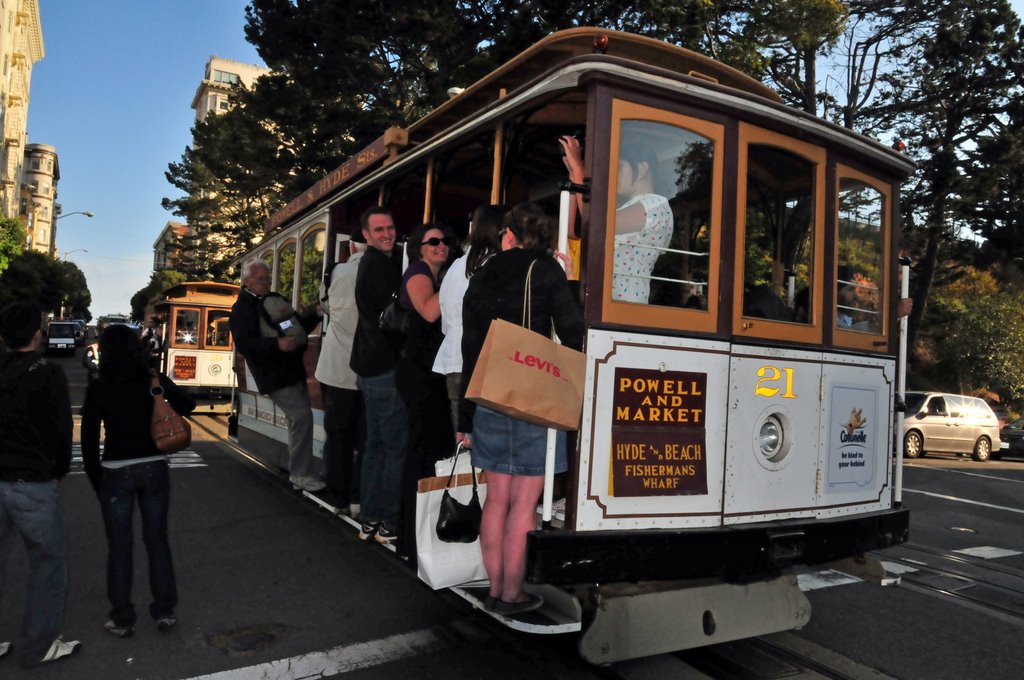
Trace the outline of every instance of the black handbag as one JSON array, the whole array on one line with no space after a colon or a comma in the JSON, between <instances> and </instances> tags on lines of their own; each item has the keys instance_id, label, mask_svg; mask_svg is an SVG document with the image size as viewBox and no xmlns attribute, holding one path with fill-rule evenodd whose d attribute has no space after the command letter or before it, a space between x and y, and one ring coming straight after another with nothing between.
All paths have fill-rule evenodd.
<instances>
[{"instance_id":1,"label":"black handbag","mask_svg":"<svg viewBox=\"0 0 1024 680\"><path fill-rule=\"evenodd\" d=\"M404 335L407 331L408 316L409 312L402 307L399 301L399 291L396 290L391 300L381 313L378 322L379 329L386 332L397 335Z\"/></svg>"},{"instance_id":2,"label":"black handbag","mask_svg":"<svg viewBox=\"0 0 1024 680\"><path fill-rule=\"evenodd\" d=\"M471 468L472 472L472 496L467 504L461 503L451 496L449 492L455 473L456 465L461 449L461 445L456 453L455 460L440 502L439 516L435 529L437 536L441 541L449 543L470 543L476 540L479 534L482 510L479 500L475 468Z\"/></svg>"}]
</instances>

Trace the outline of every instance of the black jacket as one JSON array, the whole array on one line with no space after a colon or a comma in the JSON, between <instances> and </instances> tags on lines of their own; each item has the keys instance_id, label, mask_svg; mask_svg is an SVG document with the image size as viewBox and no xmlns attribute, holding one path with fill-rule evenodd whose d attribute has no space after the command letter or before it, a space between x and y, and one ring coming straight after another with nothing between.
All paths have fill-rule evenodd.
<instances>
[{"instance_id":1,"label":"black jacket","mask_svg":"<svg viewBox=\"0 0 1024 680\"><path fill-rule=\"evenodd\" d=\"M359 315L350 362L350 366L357 375L364 377L378 376L396 367L403 341L401 337L386 333L379 329L380 314L391 301L401 282L401 256L397 249L390 256L373 247L367 249L360 261L356 280L355 297Z\"/></svg>"},{"instance_id":2,"label":"black jacket","mask_svg":"<svg viewBox=\"0 0 1024 680\"><path fill-rule=\"evenodd\" d=\"M492 320L497 318L522 326L525 283L530 264L536 260L531 277L531 330L549 338L553 323L559 338L566 347L578 350L582 349L585 326L582 313L563 270L553 258L542 252L514 248L494 255L471 279L463 302L463 328L462 351L463 357L462 392L464 396ZM476 404L464 398L460 401L459 432L472 432L472 419Z\"/></svg>"},{"instance_id":3,"label":"black jacket","mask_svg":"<svg viewBox=\"0 0 1024 680\"><path fill-rule=\"evenodd\" d=\"M283 352L279 349L277 337L266 337L260 332L260 319L262 299L243 287L232 307L229 322L236 350L244 357L256 383L257 390L262 394L268 394L278 389L306 380L307 376L303 361L304 351ZM320 321L314 308L301 315L302 326L309 333Z\"/></svg>"},{"instance_id":4,"label":"black jacket","mask_svg":"<svg viewBox=\"0 0 1024 680\"><path fill-rule=\"evenodd\" d=\"M0 350L0 480L10 482L21 480L29 482L45 482L65 477L70 465L73 425L67 379L60 366L47 363L45 358L38 353Z\"/></svg>"},{"instance_id":5,"label":"black jacket","mask_svg":"<svg viewBox=\"0 0 1024 680\"><path fill-rule=\"evenodd\" d=\"M85 470L94 488L98 490L102 473L99 448L100 426L102 420L105 435L102 460L107 461L121 461L163 455L151 437L151 424L154 398L150 395L151 377L147 374L140 374L136 379L114 382L102 377L89 384L82 409L81 436L82 453ZM165 375L160 374L159 379L165 398L177 413L188 416L196 406L194 399Z\"/></svg>"}]
</instances>

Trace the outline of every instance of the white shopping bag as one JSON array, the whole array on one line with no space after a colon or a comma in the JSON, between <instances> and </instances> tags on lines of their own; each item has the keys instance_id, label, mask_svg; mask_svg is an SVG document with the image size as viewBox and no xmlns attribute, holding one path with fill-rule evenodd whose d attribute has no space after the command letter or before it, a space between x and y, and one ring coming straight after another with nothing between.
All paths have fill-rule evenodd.
<instances>
[{"instance_id":1,"label":"white shopping bag","mask_svg":"<svg viewBox=\"0 0 1024 680\"><path fill-rule=\"evenodd\" d=\"M440 540L436 533L440 504L448 478L448 474L419 480L416 504L416 536L418 577L434 590L488 579L483 565L479 539L471 543L447 543ZM472 492L472 474L459 474L448 489L452 496L462 503L469 502ZM482 474L477 474L478 495L482 504L486 495L486 477Z\"/></svg>"}]
</instances>

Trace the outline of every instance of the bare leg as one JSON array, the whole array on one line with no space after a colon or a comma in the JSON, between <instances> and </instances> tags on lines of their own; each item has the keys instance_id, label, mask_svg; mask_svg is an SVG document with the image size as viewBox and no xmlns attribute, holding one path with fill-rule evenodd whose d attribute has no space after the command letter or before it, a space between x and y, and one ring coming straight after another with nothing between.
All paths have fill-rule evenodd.
<instances>
[{"instance_id":1,"label":"bare leg","mask_svg":"<svg viewBox=\"0 0 1024 680\"><path fill-rule=\"evenodd\" d=\"M489 471L486 473L487 485L487 493L483 508L480 531L480 540L483 563L490 581L489 595L496 598L501 597L504 570L503 563L503 547L506 522L509 510L509 497L513 476Z\"/></svg>"},{"instance_id":2,"label":"bare leg","mask_svg":"<svg viewBox=\"0 0 1024 680\"><path fill-rule=\"evenodd\" d=\"M544 480L542 476L523 476L517 475L511 477L511 484L509 512L504 528L504 571L501 590L501 600L510 603L524 601L525 597L522 590L525 573L526 534L536 528L536 506L542 490ZM492 581L492 593L495 587Z\"/></svg>"}]
</instances>

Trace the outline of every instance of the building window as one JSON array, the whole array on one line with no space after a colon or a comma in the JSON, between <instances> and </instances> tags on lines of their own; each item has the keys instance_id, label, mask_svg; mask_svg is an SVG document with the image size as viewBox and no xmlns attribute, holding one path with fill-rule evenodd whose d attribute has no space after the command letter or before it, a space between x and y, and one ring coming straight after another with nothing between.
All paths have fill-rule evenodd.
<instances>
[{"instance_id":1,"label":"building window","mask_svg":"<svg viewBox=\"0 0 1024 680\"><path fill-rule=\"evenodd\" d=\"M239 78L238 74L218 70L214 70L213 75L213 81L216 82L235 84L239 83Z\"/></svg>"},{"instance_id":2,"label":"building window","mask_svg":"<svg viewBox=\"0 0 1024 680\"><path fill-rule=\"evenodd\" d=\"M37 158L33 158L32 161L31 165L32 169L38 170L39 168L39 159Z\"/></svg>"},{"instance_id":3,"label":"building window","mask_svg":"<svg viewBox=\"0 0 1024 680\"><path fill-rule=\"evenodd\" d=\"M49 215L49 208L47 207L42 207L40 210L40 218L43 219L48 219Z\"/></svg>"},{"instance_id":4,"label":"building window","mask_svg":"<svg viewBox=\"0 0 1024 680\"><path fill-rule=\"evenodd\" d=\"M37 231L37 235L36 239L37 243L46 243L46 230L43 228L39 228Z\"/></svg>"},{"instance_id":5,"label":"building window","mask_svg":"<svg viewBox=\"0 0 1024 680\"><path fill-rule=\"evenodd\" d=\"M227 110L229 106L229 104L227 100L221 100L218 104L218 108L221 110Z\"/></svg>"},{"instance_id":6,"label":"building window","mask_svg":"<svg viewBox=\"0 0 1024 680\"><path fill-rule=\"evenodd\" d=\"M27 214L28 210L28 203L27 198L22 198L20 201L20 214Z\"/></svg>"}]
</instances>

